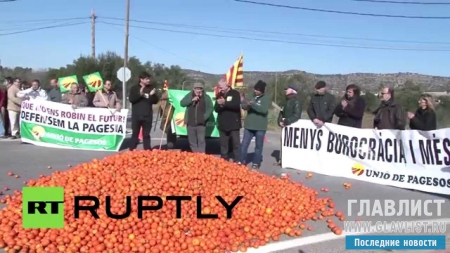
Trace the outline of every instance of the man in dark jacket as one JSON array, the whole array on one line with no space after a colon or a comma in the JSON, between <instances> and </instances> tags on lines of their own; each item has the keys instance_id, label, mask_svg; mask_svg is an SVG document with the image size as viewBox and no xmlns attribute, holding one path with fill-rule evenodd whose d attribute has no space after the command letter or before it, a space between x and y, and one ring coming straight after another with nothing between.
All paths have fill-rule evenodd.
<instances>
[{"instance_id":1,"label":"man in dark jacket","mask_svg":"<svg viewBox=\"0 0 450 253\"><path fill-rule=\"evenodd\" d=\"M252 164L252 169L259 169L262 162L262 155L265 135L267 130L269 109L271 103L270 96L265 94L266 83L260 80L254 85L254 97L248 101L242 101L242 108L247 111L247 114L244 123L244 133L241 146L241 164L247 164L246 160L248 149L252 139L255 138L255 149Z\"/></svg>"},{"instance_id":2,"label":"man in dark jacket","mask_svg":"<svg viewBox=\"0 0 450 253\"><path fill-rule=\"evenodd\" d=\"M242 124L241 121L241 101L239 92L231 88L229 84L223 79L218 84L220 90L216 98L216 104L214 105L214 109L217 113L217 124L220 137L221 157L227 160L229 159L228 155L229 151L230 139L231 141L234 158L235 163L240 161L239 149L240 147L240 129Z\"/></svg>"},{"instance_id":3,"label":"man in dark jacket","mask_svg":"<svg viewBox=\"0 0 450 253\"><path fill-rule=\"evenodd\" d=\"M406 122L406 116L404 110L394 100L394 91L392 88L386 87L381 90L381 105L374 112L375 116L374 121L374 128L381 130L385 129L396 130L405 130Z\"/></svg>"},{"instance_id":4,"label":"man in dark jacket","mask_svg":"<svg viewBox=\"0 0 450 253\"><path fill-rule=\"evenodd\" d=\"M142 127L143 142L144 150L151 150L151 145L150 132L152 127L153 113L153 104L157 104L159 99L156 93L156 89L150 85L151 76L148 72L144 72L139 75L139 84L134 86L130 88L129 97L129 101L132 105L131 112L132 137L131 138L130 150L135 150L139 142L139 132Z\"/></svg>"},{"instance_id":5,"label":"man in dark jacket","mask_svg":"<svg viewBox=\"0 0 450 253\"><path fill-rule=\"evenodd\" d=\"M187 131L189 144L192 152L196 152L205 153L206 149L205 135L206 131L206 126L209 119L212 114L213 106L211 98L204 91L204 84L199 82L195 82L193 86L193 91L188 93L180 102L181 107L186 107L184 121L187 126Z\"/></svg>"},{"instance_id":6,"label":"man in dark jacket","mask_svg":"<svg viewBox=\"0 0 450 253\"><path fill-rule=\"evenodd\" d=\"M50 82L51 88L48 93L48 99L53 102L60 103L62 100L62 96L60 88L58 84L58 80L55 78L54 78L50 80Z\"/></svg>"},{"instance_id":7,"label":"man in dark jacket","mask_svg":"<svg viewBox=\"0 0 450 253\"><path fill-rule=\"evenodd\" d=\"M309 117L317 127L322 127L326 123L331 123L333 118L334 110L336 106L336 101L335 97L326 91L326 83L323 81L318 81L315 86L316 94L312 95L310 101L307 111Z\"/></svg>"},{"instance_id":8,"label":"man in dark jacket","mask_svg":"<svg viewBox=\"0 0 450 253\"><path fill-rule=\"evenodd\" d=\"M282 108L281 109L280 114L278 114L278 126L283 127L288 126L296 122L301 119L302 115L302 105L298 99L298 89L297 85L293 84L289 84L285 89L286 99ZM275 165L281 166L281 147L280 149L280 154L277 162ZM281 138L280 139L282 142Z\"/></svg>"},{"instance_id":9,"label":"man in dark jacket","mask_svg":"<svg viewBox=\"0 0 450 253\"><path fill-rule=\"evenodd\" d=\"M334 113L338 118L339 116L338 125L358 128L362 128L362 121L364 114L366 106L365 100L359 96L361 92L359 86L352 84L346 87L346 93L342 99L340 104L336 106Z\"/></svg>"},{"instance_id":10,"label":"man in dark jacket","mask_svg":"<svg viewBox=\"0 0 450 253\"><path fill-rule=\"evenodd\" d=\"M278 117L278 123L280 127L283 127L291 125L291 124L296 122L301 119L302 109L302 105L298 99L298 87L294 84L289 84L286 88L285 90L286 100Z\"/></svg>"},{"instance_id":11,"label":"man in dark jacket","mask_svg":"<svg viewBox=\"0 0 450 253\"><path fill-rule=\"evenodd\" d=\"M297 85L293 84L289 84L285 90L286 100L279 114L277 122L280 127L285 127L290 125L296 122L301 119L302 109L302 105L298 98L298 89ZM277 163L275 165L281 166L281 158L282 156L280 147L280 152ZM282 142L281 138L280 139Z\"/></svg>"}]
</instances>

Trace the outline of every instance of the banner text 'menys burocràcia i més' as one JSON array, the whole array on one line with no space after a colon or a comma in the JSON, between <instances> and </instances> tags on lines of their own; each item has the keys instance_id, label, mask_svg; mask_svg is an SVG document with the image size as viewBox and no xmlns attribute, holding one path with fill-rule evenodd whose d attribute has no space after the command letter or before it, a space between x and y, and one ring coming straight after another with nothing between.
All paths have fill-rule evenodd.
<instances>
[{"instance_id":1,"label":"banner text 'menys burocr\u00e0cia i m\u00e9s'","mask_svg":"<svg viewBox=\"0 0 450 253\"><path fill-rule=\"evenodd\" d=\"M443 129L432 131L400 130L383 130L350 128L334 124L326 124L318 129L310 120L300 120L282 130L282 161L283 167L320 173L326 175L344 177L381 184L442 194L450 194L450 129Z\"/></svg>"}]
</instances>

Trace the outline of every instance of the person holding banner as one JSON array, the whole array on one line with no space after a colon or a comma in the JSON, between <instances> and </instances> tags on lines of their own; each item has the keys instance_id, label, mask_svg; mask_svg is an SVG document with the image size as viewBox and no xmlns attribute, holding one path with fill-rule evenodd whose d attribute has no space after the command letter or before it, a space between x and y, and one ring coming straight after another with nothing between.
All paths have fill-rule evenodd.
<instances>
[{"instance_id":1,"label":"person holding banner","mask_svg":"<svg viewBox=\"0 0 450 253\"><path fill-rule=\"evenodd\" d=\"M152 126L153 120L153 104L158 104L159 98L156 93L156 89L151 85L151 75L146 72L142 72L139 76L139 84L131 87L129 93L129 101L132 105L131 110L132 110L131 115L132 134L130 147L129 150L131 151L137 148L137 146L139 143L139 132L142 127L143 139L143 144L144 150L151 150L151 139L150 134Z\"/></svg>"},{"instance_id":2,"label":"person holding banner","mask_svg":"<svg viewBox=\"0 0 450 253\"><path fill-rule=\"evenodd\" d=\"M331 123L333 118L334 112L336 105L336 101L335 97L326 91L326 83L323 81L318 81L315 86L316 93L311 97L309 105L307 109L307 113L309 117L317 127L322 127L326 123Z\"/></svg>"},{"instance_id":3,"label":"person holding banner","mask_svg":"<svg viewBox=\"0 0 450 253\"><path fill-rule=\"evenodd\" d=\"M19 91L17 94L17 95L19 98L23 98L25 100L34 100L34 99L38 100L42 100L47 101L48 99L47 92L43 89L41 88L39 80L36 79L32 81L31 86L31 87L24 90Z\"/></svg>"},{"instance_id":4,"label":"person holding banner","mask_svg":"<svg viewBox=\"0 0 450 253\"><path fill-rule=\"evenodd\" d=\"M407 115L410 120L410 124L409 122L410 129L415 130L426 131L437 130L437 123L436 114L434 110L434 104L432 96L425 94L420 96L418 103L419 107L415 113L409 112L408 111Z\"/></svg>"},{"instance_id":5,"label":"person holding banner","mask_svg":"<svg viewBox=\"0 0 450 253\"><path fill-rule=\"evenodd\" d=\"M381 130L405 130L406 123L406 119L404 111L399 104L394 101L394 91L391 87L386 87L381 89L380 95L381 97L381 103L379 107L374 111L374 128Z\"/></svg>"},{"instance_id":6,"label":"person holding banner","mask_svg":"<svg viewBox=\"0 0 450 253\"><path fill-rule=\"evenodd\" d=\"M80 91L79 86L77 83L72 83L71 86L71 90L67 93L62 96L62 103L72 105L72 108L75 109L81 107L86 107L88 103L88 102L84 94Z\"/></svg>"},{"instance_id":7,"label":"person holding banner","mask_svg":"<svg viewBox=\"0 0 450 253\"><path fill-rule=\"evenodd\" d=\"M289 84L285 89L286 100L278 116L277 122L280 127L285 127L290 125L296 122L301 119L302 109L302 105L298 99L298 89L297 85L293 84ZM275 166L281 166L281 147L280 149L280 153ZM282 142L281 138L280 139Z\"/></svg>"},{"instance_id":8,"label":"person holding banner","mask_svg":"<svg viewBox=\"0 0 450 253\"><path fill-rule=\"evenodd\" d=\"M193 91L187 94L180 102L180 106L186 107L184 118L184 122L186 122L187 126L187 132L189 144L192 152L206 153L206 142L205 138L206 132L206 125L213 112L213 106L211 98L204 91L204 84L199 82L195 82L193 86Z\"/></svg>"},{"instance_id":9,"label":"person holding banner","mask_svg":"<svg viewBox=\"0 0 450 253\"><path fill-rule=\"evenodd\" d=\"M116 93L112 90L112 84L110 80L106 80L104 83L104 87L103 89L96 92L94 97L93 100L93 104L95 107L111 109L116 109L114 110L120 111L122 106L121 107L121 102L118 98Z\"/></svg>"},{"instance_id":10,"label":"person holding banner","mask_svg":"<svg viewBox=\"0 0 450 253\"><path fill-rule=\"evenodd\" d=\"M31 86L27 81L22 81L20 86L20 90L23 91L28 89L32 87Z\"/></svg>"},{"instance_id":11,"label":"person holding banner","mask_svg":"<svg viewBox=\"0 0 450 253\"><path fill-rule=\"evenodd\" d=\"M50 81L50 84L51 88L48 93L49 101L53 102L60 103L62 99L62 94L60 88L58 84L58 80L56 78L52 78Z\"/></svg>"},{"instance_id":12,"label":"person holding banner","mask_svg":"<svg viewBox=\"0 0 450 253\"><path fill-rule=\"evenodd\" d=\"M354 84L349 84L346 89L346 93L342 99L340 104L337 105L333 113L338 117L339 117L338 124L344 126L358 128L362 128L362 121L366 107L366 104L364 99L359 96L361 92L359 87Z\"/></svg>"},{"instance_id":13,"label":"person holding banner","mask_svg":"<svg viewBox=\"0 0 450 253\"><path fill-rule=\"evenodd\" d=\"M17 96L17 95L20 90L21 80L20 78L16 78L13 83L13 84L8 87L7 92L7 107L9 119L10 124L11 136L12 139L16 139L20 138L19 131L19 118L22 100L22 99Z\"/></svg>"},{"instance_id":14,"label":"person holding banner","mask_svg":"<svg viewBox=\"0 0 450 253\"><path fill-rule=\"evenodd\" d=\"M1 109L2 119L4 124L5 134L1 137L0 138L4 139L10 137L11 135L10 128L9 115L7 110L8 98L8 88L13 84L13 80L12 77L7 77L4 79L4 83L3 83L5 87L4 92L4 97L3 104L0 104Z\"/></svg>"}]
</instances>

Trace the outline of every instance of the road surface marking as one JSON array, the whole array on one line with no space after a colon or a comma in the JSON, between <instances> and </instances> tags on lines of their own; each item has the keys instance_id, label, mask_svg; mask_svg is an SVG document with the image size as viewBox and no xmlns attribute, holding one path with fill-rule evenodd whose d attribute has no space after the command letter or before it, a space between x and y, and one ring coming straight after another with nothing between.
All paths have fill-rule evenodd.
<instances>
[{"instance_id":1,"label":"road surface marking","mask_svg":"<svg viewBox=\"0 0 450 253\"><path fill-rule=\"evenodd\" d=\"M296 239L290 240L279 241L275 243L270 243L257 249L250 248L246 251L249 253L267 253L289 249L307 245L330 241L344 239L346 235L356 235L371 234L375 234L370 232L354 232L348 233L343 231L342 235L338 236L331 232L315 235L305 237ZM421 220L420 222L445 222L450 225L450 219L446 218L446 219ZM375 230L377 226L372 226L370 230ZM391 226L388 224L387 229ZM413 221L418 222L420 221Z\"/></svg>"}]
</instances>

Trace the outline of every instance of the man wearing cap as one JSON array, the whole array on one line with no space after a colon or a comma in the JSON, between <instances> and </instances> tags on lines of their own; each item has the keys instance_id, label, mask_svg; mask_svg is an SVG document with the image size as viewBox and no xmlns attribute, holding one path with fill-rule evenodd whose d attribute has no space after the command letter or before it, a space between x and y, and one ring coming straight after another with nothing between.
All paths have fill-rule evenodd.
<instances>
[{"instance_id":1,"label":"man wearing cap","mask_svg":"<svg viewBox=\"0 0 450 253\"><path fill-rule=\"evenodd\" d=\"M189 144L192 152L198 152L205 153L206 145L205 138L206 126L208 121L212 114L213 108L211 97L204 92L204 84L199 82L195 82L193 87L193 91L189 92L180 102L181 107L186 107L184 121L187 126L187 131Z\"/></svg>"},{"instance_id":2,"label":"man wearing cap","mask_svg":"<svg viewBox=\"0 0 450 253\"><path fill-rule=\"evenodd\" d=\"M244 100L241 105L243 109L247 111L247 115L244 122L244 133L241 146L241 164L247 164L246 160L247 156L248 148L252 139L255 138L255 149L252 164L252 169L259 169L262 161L262 154L265 134L266 134L268 123L268 115L271 101L269 96L265 95L266 83L260 80L254 85L254 97L248 101Z\"/></svg>"},{"instance_id":3,"label":"man wearing cap","mask_svg":"<svg viewBox=\"0 0 450 253\"><path fill-rule=\"evenodd\" d=\"M307 111L309 117L317 127L321 127L326 123L331 123L333 118L334 110L336 106L336 101L335 97L326 91L326 83L323 81L318 81L315 86L316 94L312 95L310 101Z\"/></svg>"},{"instance_id":4,"label":"man wearing cap","mask_svg":"<svg viewBox=\"0 0 450 253\"><path fill-rule=\"evenodd\" d=\"M240 159L239 149L240 147L240 129L242 124L241 119L241 97L239 92L231 88L227 81L222 79L220 80L218 85L219 91L216 97L216 102L213 109L217 112L217 126L219 130L220 137L221 155L222 159L228 160L230 141L232 148L234 161L239 163Z\"/></svg>"},{"instance_id":5,"label":"man wearing cap","mask_svg":"<svg viewBox=\"0 0 450 253\"><path fill-rule=\"evenodd\" d=\"M302 105L298 99L298 89L297 85L293 84L289 84L285 89L286 100L281 110L277 120L280 127L285 127L290 125L296 122L301 119L302 109ZM280 154L278 158L277 165L281 166L281 147L280 149Z\"/></svg>"}]
</instances>

